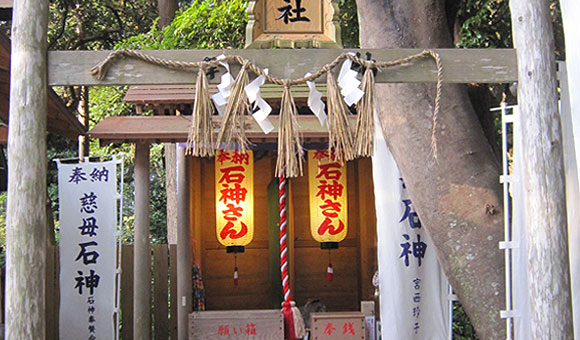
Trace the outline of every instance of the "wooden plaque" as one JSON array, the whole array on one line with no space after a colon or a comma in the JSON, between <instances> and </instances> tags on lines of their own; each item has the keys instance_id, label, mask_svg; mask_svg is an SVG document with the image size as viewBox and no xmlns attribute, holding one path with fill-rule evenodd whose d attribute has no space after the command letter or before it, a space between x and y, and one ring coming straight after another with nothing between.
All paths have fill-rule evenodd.
<instances>
[{"instance_id":1,"label":"wooden plaque","mask_svg":"<svg viewBox=\"0 0 580 340\"><path fill-rule=\"evenodd\" d=\"M215 340L219 339L252 340L284 340L284 324L282 312L279 310L239 310L237 311L212 311L194 312L189 315L189 339L196 340Z\"/></svg>"},{"instance_id":2,"label":"wooden plaque","mask_svg":"<svg viewBox=\"0 0 580 340\"><path fill-rule=\"evenodd\" d=\"M360 312L333 312L331 313L315 313L311 314L311 330L310 340L365 340L366 335L365 330L365 316Z\"/></svg>"},{"instance_id":3,"label":"wooden plaque","mask_svg":"<svg viewBox=\"0 0 580 340\"><path fill-rule=\"evenodd\" d=\"M274 47L283 48L341 48L338 5L335 0L250 0L248 7L248 24L246 30L246 48L270 48Z\"/></svg>"}]
</instances>

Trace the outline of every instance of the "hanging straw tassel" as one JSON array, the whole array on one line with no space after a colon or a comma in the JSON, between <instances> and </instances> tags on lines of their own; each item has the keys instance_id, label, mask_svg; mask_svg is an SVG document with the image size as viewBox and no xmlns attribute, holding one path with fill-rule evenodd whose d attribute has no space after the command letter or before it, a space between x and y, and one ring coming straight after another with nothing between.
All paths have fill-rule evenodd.
<instances>
[{"instance_id":1,"label":"hanging straw tassel","mask_svg":"<svg viewBox=\"0 0 580 340\"><path fill-rule=\"evenodd\" d=\"M346 104L343 100L336 80L331 72L327 72L327 94L328 116L329 138L329 151L334 152L336 159L340 161L348 161L354 159L353 142L353 137L349 126L348 119L350 112Z\"/></svg>"},{"instance_id":2,"label":"hanging straw tassel","mask_svg":"<svg viewBox=\"0 0 580 340\"><path fill-rule=\"evenodd\" d=\"M283 175L288 178L302 176L303 172L303 163L304 151L302 147L297 120L297 110L292 96L290 90L290 84L286 82L283 90L281 102L279 131L278 136L278 156L276 166L276 176Z\"/></svg>"},{"instance_id":3,"label":"hanging straw tassel","mask_svg":"<svg viewBox=\"0 0 580 340\"><path fill-rule=\"evenodd\" d=\"M363 97L357 105L357 120L354 150L354 157L371 157L373 153L374 125L375 86L374 69L375 68L367 67L362 80L362 91L364 91Z\"/></svg>"},{"instance_id":4,"label":"hanging straw tassel","mask_svg":"<svg viewBox=\"0 0 580 340\"><path fill-rule=\"evenodd\" d=\"M192 121L190 131L188 136L186 153L196 157L209 157L215 155L215 148L213 135L211 118L214 108L209 94L207 78L205 68L201 67L198 71L198 75L196 83L196 90L194 106L192 114Z\"/></svg>"},{"instance_id":5,"label":"hanging straw tassel","mask_svg":"<svg viewBox=\"0 0 580 340\"><path fill-rule=\"evenodd\" d=\"M249 61L245 61L232 86L230 96L227 103L221 128L217 138L217 147L221 149L222 145L226 149L236 144L240 153L245 153L250 144L245 133L245 117L251 113L250 106L246 95L244 89L249 83L248 69Z\"/></svg>"}]
</instances>

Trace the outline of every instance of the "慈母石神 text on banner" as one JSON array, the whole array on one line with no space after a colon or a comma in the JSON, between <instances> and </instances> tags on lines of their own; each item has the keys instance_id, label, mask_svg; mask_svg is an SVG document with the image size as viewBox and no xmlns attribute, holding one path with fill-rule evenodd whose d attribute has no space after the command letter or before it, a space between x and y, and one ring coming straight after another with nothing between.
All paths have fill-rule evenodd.
<instances>
[{"instance_id":1,"label":"\u6148\u6bcd\u77f3\u795e text on banner","mask_svg":"<svg viewBox=\"0 0 580 340\"><path fill-rule=\"evenodd\" d=\"M106 162L87 162L72 164L58 163L58 174L60 219L60 339L115 339L116 325L113 315L116 307L116 292L115 277L117 273L118 256L117 247L117 177L116 172L117 160Z\"/></svg>"}]
</instances>

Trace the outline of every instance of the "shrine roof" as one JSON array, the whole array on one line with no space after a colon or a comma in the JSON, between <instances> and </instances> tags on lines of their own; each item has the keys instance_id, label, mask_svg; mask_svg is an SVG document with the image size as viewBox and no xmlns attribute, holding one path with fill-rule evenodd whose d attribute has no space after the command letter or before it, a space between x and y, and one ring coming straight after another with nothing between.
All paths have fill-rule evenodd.
<instances>
[{"instance_id":1,"label":"shrine roof","mask_svg":"<svg viewBox=\"0 0 580 340\"><path fill-rule=\"evenodd\" d=\"M181 85L148 85L130 86L124 99L126 103L137 105L142 107L139 109L153 109L156 114L174 114L174 110L178 109L189 108L190 110L195 98L195 84L185 84ZM278 109L280 105L280 100L283 88L282 86L266 84L261 87L261 96L271 105L274 110ZM305 84L301 86L293 86L291 89L293 97L298 108L302 107L306 107L309 90ZM210 83L209 88L210 95L217 93L217 85ZM326 85L321 84L317 84L318 90L322 92L324 97L326 94Z\"/></svg>"},{"instance_id":2,"label":"shrine roof","mask_svg":"<svg viewBox=\"0 0 580 340\"><path fill-rule=\"evenodd\" d=\"M89 133L91 138L98 138L105 143L131 142L141 140L145 140L157 142L186 142L191 124L191 116L113 116L106 118L97 124ZM314 115L298 115L297 119L300 129L301 136L306 143L328 143L328 130L326 126L322 126ZM257 144L276 143L278 135L279 116L273 114L270 118L275 130L266 135L251 116L246 117L246 134L250 141ZM217 133L221 118L216 116L213 123L214 129ZM356 116L349 116L351 127L356 123Z\"/></svg>"}]
</instances>

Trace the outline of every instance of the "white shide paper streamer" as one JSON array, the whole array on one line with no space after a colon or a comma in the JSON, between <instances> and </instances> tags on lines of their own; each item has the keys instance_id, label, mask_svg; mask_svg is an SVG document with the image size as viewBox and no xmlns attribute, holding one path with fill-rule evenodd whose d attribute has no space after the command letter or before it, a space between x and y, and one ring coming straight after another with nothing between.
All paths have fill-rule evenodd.
<instances>
[{"instance_id":1,"label":"white shide paper streamer","mask_svg":"<svg viewBox=\"0 0 580 340\"><path fill-rule=\"evenodd\" d=\"M312 81L306 81L309 88L309 94L307 102L310 109L318 119L321 125L324 126L327 118L325 111L325 104L322 100L322 93L316 89L316 84ZM311 73L308 73L304 76L307 77L311 75Z\"/></svg>"},{"instance_id":2,"label":"white shide paper streamer","mask_svg":"<svg viewBox=\"0 0 580 340\"><path fill-rule=\"evenodd\" d=\"M361 83L357 78L358 72L352 69L352 61L349 59L347 59L343 62L337 81L341 89L341 92L348 106L350 106L358 102L362 97L365 93L358 87ZM354 55L353 51L348 53Z\"/></svg>"},{"instance_id":3,"label":"white shide paper streamer","mask_svg":"<svg viewBox=\"0 0 580 340\"><path fill-rule=\"evenodd\" d=\"M212 99L218 112L219 116L223 116L225 112L225 108L227 104L228 99L231 93L231 90L234 80L230 72L229 64L226 62L219 62L226 70L226 74L225 72L221 77L221 82L217 85L218 93L212 95ZM219 60L225 60L225 55L222 54L215 59Z\"/></svg>"},{"instance_id":4,"label":"white shide paper streamer","mask_svg":"<svg viewBox=\"0 0 580 340\"><path fill-rule=\"evenodd\" d=\"M271 106L261 97L260 88L265 82L265 78L262 74L256 78L244 88L250 104L254 104L253 110L259 109L252 114L254 118L264 133L267 134L271 132L274 128L274 127L268 117L272 110ZM264 73L268 74L268 69L264 69Z\"/></svg>"}]
</instances>

